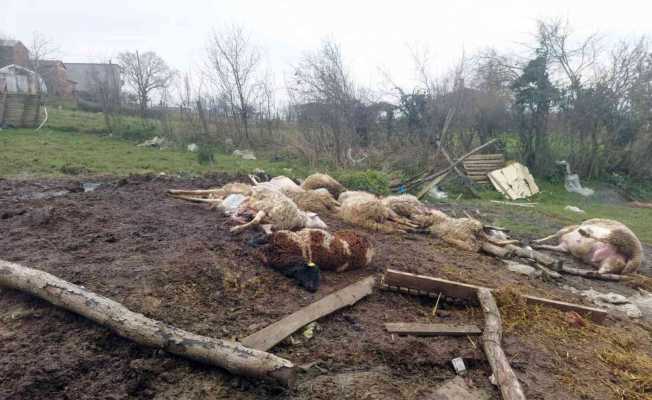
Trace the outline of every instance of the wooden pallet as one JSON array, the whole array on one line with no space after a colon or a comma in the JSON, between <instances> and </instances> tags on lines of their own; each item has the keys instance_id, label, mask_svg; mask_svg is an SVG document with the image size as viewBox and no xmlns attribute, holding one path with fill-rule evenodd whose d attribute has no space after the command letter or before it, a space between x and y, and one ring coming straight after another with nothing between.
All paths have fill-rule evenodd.
<instances>
[{"instance_id":1,"label":"wooden pallet","mask_svg":"<svg viewBox=\"0 0 652 400\"><path fill-rule=\"evenodd\" d=\"M492 171L503 168L505 164L504 154L476 154L468 157L463 163L464 168L467 175L476 182L481 183L491 183L487 175L487 174Z\"/></svg>"}]
</instances>

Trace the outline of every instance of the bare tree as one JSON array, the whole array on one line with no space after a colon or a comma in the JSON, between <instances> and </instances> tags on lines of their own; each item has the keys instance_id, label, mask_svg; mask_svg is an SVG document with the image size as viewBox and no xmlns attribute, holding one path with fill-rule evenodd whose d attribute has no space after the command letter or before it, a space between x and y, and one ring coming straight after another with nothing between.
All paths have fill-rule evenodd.
<instances>
[{"instance_id":1,"label":"bare tree","mask_svg":"<svg viewBox=\"0 0 652 400\"><path fill-rule=\"evenodd\" d=\"M336 162L341 165L344 160L346 141L349 137L353 129L353 111L357 103L354 86L345 67L339 46L331 41L325 41L317 52L305 54L298 65L294 70L294 78L290 89L303 114L319 124L322 131L324 127L328 128L333 142L333 150Z\"/></svg>"},{"instance_id":2,"label":"bare tree","mask_svg":"<svg viewBox=\"0 0 652 400\"><path fill-rule=\"evenodd\" d=\"M29 49L30 67L37 73L41 74L41 62L47 58L52 57L59 52L59 48L55 45L51 39L39 32L35 31L33 34Z\"/></svg>"},{"instance_id":3,"label":"bare tree","mask_svg":"<svg viewBox=\"0 0 652 400\"><path fill-rule=\"evenodd\" d=\"M153 52L149 52L141 53L137 51L135 52L124 52L119 54L118 59L127 84L135 91L137 96L141 115L144 119L146 115L147 107L153 90L166 88L170 83L174 77L175 73L168 66L162 58Z\"/></svg>"},{"instance_id":4,"label":"bare tree","mask_svg":"<svg viewBox=\"0 0 652 400\"><path fill-rule=\"evenodd\" d=\"M249 128L249 121L251 117L251 108L255 102L256 93L259 87L259 81L258 70L261 63L261 55L258 47L252 43L248 34L240 26L232 26L220 32L215 31L210 38L207 50L208 75L219 92L218 96L226 100L233 113L238 119L243 129L244 139L250 143Z\"/></svg>"}]
</instances>

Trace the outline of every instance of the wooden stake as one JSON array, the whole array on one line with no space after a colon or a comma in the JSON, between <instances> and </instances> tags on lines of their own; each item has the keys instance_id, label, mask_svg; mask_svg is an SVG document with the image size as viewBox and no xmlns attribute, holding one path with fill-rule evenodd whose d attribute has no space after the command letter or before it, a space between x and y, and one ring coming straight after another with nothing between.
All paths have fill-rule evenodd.
<instances>
[{"instance_id":1,"label":"wooden stake","mask_svg":"<svg viewBox=\"0 0 652 400\"><path fill-rule=\"evenodd\" d=\"M289 361L263 351L248 348L236 342L197 335L177 328L166 323L148 318L141 314L131 311L121 304L56 277L48 273L6 261L0 260L0 285L9 288L26 292L72 312L76 313L110 329L120 336L142 345L159 348L176 355L223 368L234 374L274 380L291 387L295 378L295 366Z\"/></svg>"},{"instance_id":2,"label":"wooden stake","mask_svg":"<svg viewBox=\"0 0 652 400\"><path fill-rule=\"evenodd\" d=\"M502 324L500 314L490 289L482 288L477 291L477 296L483 310L485 318L485 325L481 340L486 355L501 393L504 400L525 400L525 396L522 388L505 355L501 345L502 335Z\"/></svg>"}]
</instances>

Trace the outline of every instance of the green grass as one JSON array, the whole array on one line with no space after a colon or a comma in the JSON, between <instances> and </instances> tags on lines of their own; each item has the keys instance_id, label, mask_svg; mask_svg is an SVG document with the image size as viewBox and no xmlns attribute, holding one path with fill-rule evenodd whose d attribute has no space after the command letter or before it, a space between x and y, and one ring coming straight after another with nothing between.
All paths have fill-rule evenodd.
<instances>
[{"instance_id":1,"label":"green grass","mask_svg":"<svg viewBox=\"0 0 652 400\"><path fill-rule=\"evenodd\" d=\"M65 132L47 129L36 132L30 129L18 129L0 131L0 176L5 177L54 177L74 174L97 175L109 174L118 176L132 174L163 172L169 174L183 173L200 174L211 172L223 172L235 174L250 173L256 168L261 168L271 174L281 174L300 177L307 174L308 170L282 161L276 162L261 160L243 160L233 156L215 153L213 164L199 164L197 154L175 149L156 149L136 147L136 142L76 132Z\"/></svg>"},{"instance_id":2,"label":"green grass","mask_svg":"<svg viewBox=\"0 0 652 400\"><path fill-rule=\"evenodd\" d=\"M616 201L617 196L613 186L595 182L586 183L587 186L597 190L593 196L585 197L575 193L569 193L564 188L563 183L552 183L544 181L538 181L541 192L529 199L516 201L537 203L535 207L528 208L491 203L487 200L506 200L492 188L481 193L482 200L464 200L463 204L479 208L480 210L496 216L496 223L510 229L518 234L539 237L553 233L558 226L574 224L590 218L607 218L617 220L625 224L633 230L642 241L652 244L652 209L631 208L625 202ZM576 213L565 209L567 205L579 207L586 213Z\"/></svg>"}]
</instances>

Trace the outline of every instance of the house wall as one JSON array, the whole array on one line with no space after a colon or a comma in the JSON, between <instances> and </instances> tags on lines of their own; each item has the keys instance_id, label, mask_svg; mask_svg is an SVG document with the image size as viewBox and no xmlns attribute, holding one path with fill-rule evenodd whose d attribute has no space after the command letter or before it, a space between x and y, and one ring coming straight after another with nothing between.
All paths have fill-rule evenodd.
<instances>
[{"instance_id":1,"label":"house wall","mask_svg":"<svg viewBox=\"0 0 652 400\"><path fill-rule=\"evenodd\" d=\"M121 89L122 84L120 72L120 67L116 64L102 64L80 63L66 63L67 78L76 82L75 91L81 96L93 101L97 94L98 84L104 85L115 94L115 98L119 98L119 94Z\"/></svg>"},{"instance_id":2,"label":"house wall","mask_svg":"<svg viewBox=\"0 0 652 400\"><path fill-rule=\"evenodd\" d=\"M29 52L27 48L20 42L16 42L15 44L9 45L4 45L0 44L0 68L11 64L15 64L27 67L29 66Z\"/></svg>"}]
</instances>

